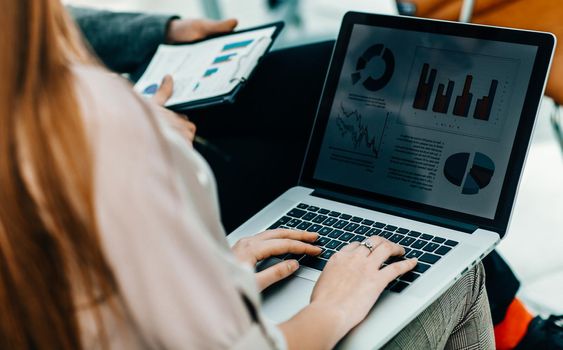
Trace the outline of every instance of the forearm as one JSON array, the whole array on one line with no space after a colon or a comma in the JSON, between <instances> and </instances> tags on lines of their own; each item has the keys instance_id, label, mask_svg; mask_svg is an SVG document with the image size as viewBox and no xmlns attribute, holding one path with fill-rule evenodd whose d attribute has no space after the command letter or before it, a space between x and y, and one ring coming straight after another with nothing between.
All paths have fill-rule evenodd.
<instances>
[{"instance_id":1,"label":"forearm","mask_svg":"<svg viewBox=\"0 0 563 350\"><path fill-rule=\"evenodd\" d=\"M345 315L341 310L311 303L291 319L279 325L285 336L289 350L298 349L324 350L334 348L340 339L342 339L348 332L350 328L346 326Z\"/></svg>"},{"instance_id":2,"label":"forearm","mask_svg":"<svg viewBox=\"0 0 563 350\"><path fill-rule=\"evenodd\" d=\"M117 13L106 11L74 7L67 7L83 33L86 39L95 52L108 68L120 73L129 73L137 70L150 59L160 44L165 43L169 22L176 17L172 16L142 14L138 13Z\"/></svg>"}]
</instances>

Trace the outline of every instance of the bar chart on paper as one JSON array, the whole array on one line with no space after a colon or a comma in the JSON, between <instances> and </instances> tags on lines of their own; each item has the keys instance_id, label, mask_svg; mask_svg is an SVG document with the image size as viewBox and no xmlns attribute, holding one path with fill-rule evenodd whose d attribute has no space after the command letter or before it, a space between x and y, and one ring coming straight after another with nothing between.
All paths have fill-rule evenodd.
<instances>
[{"instance_id":1,"label":"bar chart on paper","mask_svg":"<svg viewBox=\"0 0 563 350\"><path fill-rule=\"evenodd\" d=\"M514 59L455 51L418 47L411 68L409 80L401 110L401 120L403 124L493 140L498 138L504 123L513 88L513 81L520 61Z\"/></svg>"}]
</instances>

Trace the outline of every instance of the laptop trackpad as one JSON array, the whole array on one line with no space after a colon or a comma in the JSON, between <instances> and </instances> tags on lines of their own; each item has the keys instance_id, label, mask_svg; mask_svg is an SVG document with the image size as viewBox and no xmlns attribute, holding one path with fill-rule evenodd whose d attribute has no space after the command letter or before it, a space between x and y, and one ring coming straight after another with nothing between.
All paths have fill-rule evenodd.
<instances>
[{"instance_id":1,"label":"laptop trackpad","mask_svg":"<svg viewBox=\"0 0 563 350\"><path fill-rule=\"evenodd\" d=\"M303 308L309 304L310 300L310 296L314 287L315 282L300 277L294 276L271 287L262 293L263 299L263 311L267 318L277 323L288 320Z\"/></svg>"}]
</instances>

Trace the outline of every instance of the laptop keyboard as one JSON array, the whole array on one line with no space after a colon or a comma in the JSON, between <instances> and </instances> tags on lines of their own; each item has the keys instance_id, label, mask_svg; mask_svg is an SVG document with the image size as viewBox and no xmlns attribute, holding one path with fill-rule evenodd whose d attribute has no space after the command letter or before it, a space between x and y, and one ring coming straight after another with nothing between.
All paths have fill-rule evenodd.
<instances>
[{"instance_id":1,"label":"laptop keyboard","mask_svg":"<svg viewBox=\"0 0 563 350\"><path fill-rule=\"evenodd\" d=\"M372 220L301 203L291 210L269 227L269 229L284 228L318 233L319 237L314 244L323 248L322 254L315 257L304 255L287 254L276 257L283 260L295 259L299 261L301 265L322 271L330 258L338 251L351 242L361 242L372 236L380 236L404 247L406 254L402 257L393 257L386 261L383 266L409 258L418 258L418 264L413 270L401 276L385 288L393 292L399 293L413 283L423 274L454 248L459 242L440 237Z\"/></svg>"}]
</instances>

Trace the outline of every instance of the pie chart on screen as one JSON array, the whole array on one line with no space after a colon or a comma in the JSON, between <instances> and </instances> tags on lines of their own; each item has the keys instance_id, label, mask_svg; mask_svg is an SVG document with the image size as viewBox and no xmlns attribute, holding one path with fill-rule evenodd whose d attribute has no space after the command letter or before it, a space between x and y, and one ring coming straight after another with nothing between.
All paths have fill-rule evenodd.
<instances>
[{"instance_id":1,"label":"pie chart on screen","mask_svg":"<svg viewBox=\"0 0 563 350\"><path fill-rule=\"evenodd\" d=\"M462 195L476 195L490 184L495 172L495 164L490 158L482 153L476 152L475 154L467 153L459 153L451 155L446 161L444 168L444 175L449 182L456 186L461 188Z\"/></svg>"}]
</instances>

